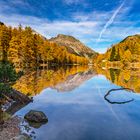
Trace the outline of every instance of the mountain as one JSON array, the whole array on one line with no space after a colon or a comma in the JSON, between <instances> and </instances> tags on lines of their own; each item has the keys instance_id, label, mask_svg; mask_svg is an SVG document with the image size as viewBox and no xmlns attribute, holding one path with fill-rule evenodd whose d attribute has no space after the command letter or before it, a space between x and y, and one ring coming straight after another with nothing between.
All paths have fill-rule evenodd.
<instances>
[{"instance_id":1,"label":"mountain","mask_svg":"<svg viewBox=\"0 0 140 140\"><path fill-rule=\"evenodd\" d=\"M81 42L77 39L72 36L60 34L58 36L50 39L49 41L53 42L59 45L60 46L65 46L70 53L75 54L79 56L83 56L87 58L91 58L95 56L97 53L88 47L86 46Z\"/></svg>"},{"instance_id":2,"label":"mountain","mask_svg":"<svg viewBox=\"0 0 140 140\"><path fill-rule=\"evenodd\" d=\"M140 62L140 35L136 34L138 35L129 36L123 40L119 43L114 45L109 49L107 51L105 54L98 56L98 62L104 60L112 62L117 61L119 61L123 63L129 63Z\"/></svg>"}]
</instances>

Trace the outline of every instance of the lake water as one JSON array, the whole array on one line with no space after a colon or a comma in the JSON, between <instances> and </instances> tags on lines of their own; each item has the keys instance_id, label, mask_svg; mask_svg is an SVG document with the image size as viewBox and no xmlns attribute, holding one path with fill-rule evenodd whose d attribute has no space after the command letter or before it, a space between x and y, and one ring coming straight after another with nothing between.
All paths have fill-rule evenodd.
<instances>
[{"instance_id":1,"label":"lake water","mask_svg":"<svg viewBox=\"0 0 140 140\"><path fill-rule=\"evenodd\" d=\"M139 96L140 89L140 85L139 78L140 80L139 70L116 70L112 69L108 70L83 67L74 67L70 68L61 68L54 70L41 70L37 72L28 72L19 79L13 87L27 95L33 96L33 102L29 104L14 114L23 118L25 114L31 110L36 110L43 111L47 115L48 119L48 123L37 127L28 125L29 124L23 121L20 126L22 131L30 135L32 139L41 140L113 140L140 140L140 94ZM114 89L118 89L122 87L133 89L134 92L127 90L119 90L113 91L106 97L108 100L105 99L105 96L109 90Z\"/></svg>"}]
</instances>

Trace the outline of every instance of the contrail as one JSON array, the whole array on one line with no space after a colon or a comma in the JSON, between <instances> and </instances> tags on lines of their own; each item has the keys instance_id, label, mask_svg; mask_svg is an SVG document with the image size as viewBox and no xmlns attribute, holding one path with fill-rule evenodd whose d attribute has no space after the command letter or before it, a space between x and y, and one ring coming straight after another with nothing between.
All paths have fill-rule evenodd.
<instances>
[{"instance_id":1,"label":"contrail","mask_svg":"<svg viewBox=\"0 0 140 140\"><path fill-rule=\"evenodd\" d=\"M103 30L101 32L97 41L97 43L100 42L101 39L103 34L109 26L113 23L115 18L120 11L123 6L124 6L125 2L125 0L123 2L116 10L113 14L111 18L109 20L105 25L103 28Z\"/></svg>"}]
</instances>

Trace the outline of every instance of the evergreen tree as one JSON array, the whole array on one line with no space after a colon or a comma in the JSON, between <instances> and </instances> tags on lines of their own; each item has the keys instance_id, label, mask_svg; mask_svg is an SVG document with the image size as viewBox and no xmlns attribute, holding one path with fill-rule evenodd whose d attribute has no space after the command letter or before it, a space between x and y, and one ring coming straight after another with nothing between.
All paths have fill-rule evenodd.
<instances>
[{"instance_id":1,"label":"evergreen tree","mask_svg":"<svg viewBox=\"0 0 140 140\"><path fill-rule=\"evenodd\" d=\"M113 47L111 53L110 57L110 61L114 61L114 59L116 52L115 47Z\"/></svg>"}]
</instances>

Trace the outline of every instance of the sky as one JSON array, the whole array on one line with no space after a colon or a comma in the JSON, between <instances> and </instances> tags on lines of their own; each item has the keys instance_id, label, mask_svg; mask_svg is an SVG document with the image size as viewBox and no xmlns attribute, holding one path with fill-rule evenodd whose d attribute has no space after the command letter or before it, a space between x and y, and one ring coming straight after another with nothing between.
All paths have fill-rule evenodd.
<instances>
[{"instance_id":1,"label":"sky","mask_svg":"<svg viewBox=\"0 0 140 140\"><path fill-rule=\"evenodd\" d=\"M115 44L122 40L129 35L140 34L140 0L0 0L0 20L6 24L11 26L16 27L20 24L24 27L25 26L30 26L39 33L48 38L54 37L59 34L63 34L70 35L75 37L85 44L99 53L103 53L114 44Z\"/></svg>"}]
</instances>

